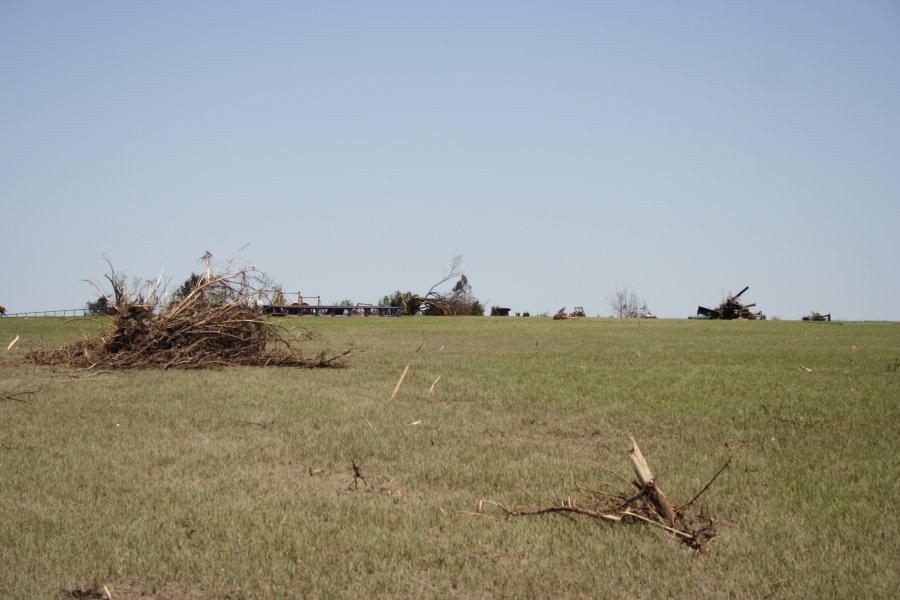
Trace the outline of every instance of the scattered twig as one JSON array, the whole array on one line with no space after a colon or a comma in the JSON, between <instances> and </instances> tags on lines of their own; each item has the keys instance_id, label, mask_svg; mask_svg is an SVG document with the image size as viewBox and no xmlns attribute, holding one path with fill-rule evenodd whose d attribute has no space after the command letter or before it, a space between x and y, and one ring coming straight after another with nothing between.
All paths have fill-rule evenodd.
<instances>
[{"instance_id":1,"label":"scattered twig","mask_svg":"<svg viewBox=\"0 0 900 600\"><path fill-rule=\"evenodd\" d=\"M729 458L726 462L715 474L709 481L690 501L685 504L678 507L677 509L679 512L691 506L712 484L730 464L733 458Z\"/></svg>"},{"instance_id":2,"label":"scattered twig","mask_svg":"<svg viewBox=\"0 0 900 600\"><path fill-rule=\"evenodd\" d=\"M438 382L441 378L440 374L434 381L431 386L429 390L428 395L432 394Z\"/></svg>"},{"instance_id":3,"label":"scattered twig","mask_svg":"<svg viewBox=\"0 0 900 600\"><path fill-rule=\"evenodd\" d=\"M361 466L354 460L352 460L352 466L354 478L350 485L349 484L348 489L357 490L358 488L358 481L361 480L367 488L368 485L364 477L361 472Z\"/></svg>"},{"instance_id":4,"label":"scattered twig","mask_svg":"<svg viewBox=\"0 0 900 600\"><path fill-rule=\"evenodd\" d=\"M600 512L580 507L569 500L568 502L560 506L554 506L537 509L514 509L501 503L493 503L505 512L513 516L522 516L537 515L553 513L575 513L615 522L621 521L621 516L613 514Z\"/></svg>"},{"instance_id":5,"label":"scattered twig","mask_svg":"<svg viewBox=\"0 0 900 600\"><path fill-rule=\"evenodd\" d=\"M631 511L625 510L627 511L623 511L623 515L629 516L657 526L662 528L688 540L693 539L692 535L678 530L661 523L657 520L651 519Z\"/></svg>"},{"instance_id":6,"label":"scattered twig","mask_svg":"<svg viewBox=\"0 0 900 600\"><path fill-rule=\"evenodd\" d=\"M19 396L28 395L32 395L41 390L29 390L17 392L0 397L0 400L9 400L23 403L26 401L17 397Z\"/></svg>"},{"instance_id":7,"label":"scattered twig","mask_svg":"<svg viewBox=\"0 0 900 600\"><path fill-rule=\"evenodd\" d=\"M15 335L17 336L11 341L7 347L7 352L9 352L18 341L19 341L20 337L19 335Z\"/></svg>"}]
</instances>

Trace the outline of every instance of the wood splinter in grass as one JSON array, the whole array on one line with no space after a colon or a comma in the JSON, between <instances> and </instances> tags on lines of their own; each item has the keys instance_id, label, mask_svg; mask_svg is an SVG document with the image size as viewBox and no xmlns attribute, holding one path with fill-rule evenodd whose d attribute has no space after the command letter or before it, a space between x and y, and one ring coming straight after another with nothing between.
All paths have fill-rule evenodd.
<instances>
[{"instance_id":1,"label":"wood splinter in grass","mask_svg":"<svg viewBox=\"0 0 900 600\"><path fill-rule=\"evenodd\" d=\"M409 370L410 364L407 364L403 372L398 380L392 393L389 400L394 400Z\"/></svg>"}]
</instances>

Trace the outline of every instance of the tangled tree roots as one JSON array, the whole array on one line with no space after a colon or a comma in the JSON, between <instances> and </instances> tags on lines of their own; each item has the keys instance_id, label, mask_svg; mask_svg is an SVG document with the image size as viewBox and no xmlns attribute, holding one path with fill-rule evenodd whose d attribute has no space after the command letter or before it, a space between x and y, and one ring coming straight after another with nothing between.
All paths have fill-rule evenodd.
<instances>
[{"instance_id":1,"label":"tangled tree roots","mask_svg":"<svg viewBox=\"0 0 900 600\"><path fill-rule=\"evenodd\" d=\"M26 357L37 364L85 368L126 369L130 368L189 369L242 365L315 367L340 366L342 359L350 354L350 349L329 358L324 352L310 359L303 357L299 347L303 336L290 336L287 330L268 321L252 303L254 274L246 270L224 275L212 274L202 278L188 295L173 304L165 305L160 302L158 284L146 293L130 293L121 278L113 271L105 277L112 283L115 300L111 331L99 337L88 337L61 348L35 350Z\"/></svg>"},{"instance_id":2,"label":"tangled tree roots","mask_svg":"<svg viewBox=\"0 0 900 600\"><path fill-rule=\"evenodd\" d=\"M664 529L695 550L702 551L716 536L714 523L703 507L695 518L688 518L687 511L708 488L729 464L725 464L707 484L687 503L679 506L673 505L658 487L652 473L637 444L632 437L632 449L628 452L637 479L633 484L635 488L632 493L622 493L578 487L580 499L568 498L557 505L534 509L515 508L500 502L489 502L512 516L540 515L554 513L575 513L612 523L645 522Z\"/></svg>"}]
</instances>

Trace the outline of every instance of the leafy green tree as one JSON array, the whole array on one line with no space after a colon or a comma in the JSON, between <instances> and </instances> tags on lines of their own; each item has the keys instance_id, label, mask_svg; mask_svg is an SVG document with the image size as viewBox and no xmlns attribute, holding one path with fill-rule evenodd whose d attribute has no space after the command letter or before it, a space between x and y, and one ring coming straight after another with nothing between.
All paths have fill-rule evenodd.
<instances>
[{"instance_id":1,"label":"leafy green tree","mask_svg":"<svg viewBox=\"0 0 900 600\"><path fill-rule=\"evenodd\" d=\"M448 296L440 298L442 304L450 310L450 314L459 315L484 316L484 307L473 294L471 285L465 274L460 274L459 278Z\"/></svg>"},{"instance_id":2,"label":"leafy green tree","mask_svg":"<svg viewBox=\"0 0 900 600\"><path fill-rule=\"evenodd\" d=\"M107 315L112 315L116 313L115 305L110 304L108 297L104 295L99 297L94 301L86 302L85 309L88 314L96 316Z\"/></svg>"},{"instance_id":3,"label":"leafy green tree","mask_svg":"<svg viewBox=\"0 0 900 600\"><path fill-rule=\"evenodd\" d=\"M170 304L176 304L180 302L190 295L198 286L202 280L202 276L196 273L192 273L171 296Z\"/></svg>"},{"instance_id":4,"label":"leafy green tree","mask_svg":"<svg viewBox=\"0 0 900 600\"><path fill-rule=\"evenodd\" d=\"M408 291L404 292L397 290L393 294L384 296L379 304L386 306L393 306L401 309L401 313L405 315L411 315L420 314L422 307L422 298L416 294Z\"/></svg>"}]
</instances>

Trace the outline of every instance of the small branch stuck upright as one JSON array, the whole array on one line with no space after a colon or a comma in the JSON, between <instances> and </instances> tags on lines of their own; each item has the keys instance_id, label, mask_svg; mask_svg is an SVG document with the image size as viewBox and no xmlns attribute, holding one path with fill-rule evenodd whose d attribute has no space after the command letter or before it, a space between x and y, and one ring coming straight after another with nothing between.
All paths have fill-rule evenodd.
<instances>
[{"instance_id":1,"label":"small branch stuck upright","mask_svg":"<svg viewBox=\"0 0 900 600\"><path fill-rule=\"evenodd\" d=\"M361 480L367 488L368 485L364 477L361 472L361 466L354 460L352 460L352 466L354 479L348 487L348 489L353 490L358 490L358 481Z\"/></svg>"}]
</instances>

